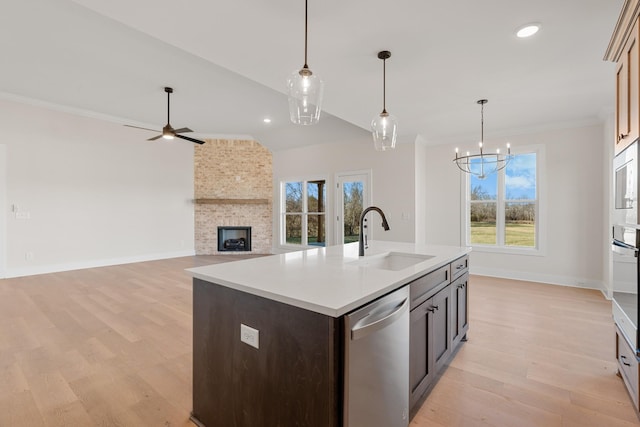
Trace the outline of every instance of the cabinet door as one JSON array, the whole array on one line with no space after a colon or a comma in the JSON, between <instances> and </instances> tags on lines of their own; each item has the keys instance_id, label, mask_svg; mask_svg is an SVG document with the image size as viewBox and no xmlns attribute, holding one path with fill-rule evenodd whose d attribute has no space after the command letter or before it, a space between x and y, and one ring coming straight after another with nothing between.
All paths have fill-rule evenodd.
<instances>
[{"instance_id":1,"label":"cabinet door","mask_svg":"<svg viewBox=\"0 0 640 427\"><path fill-rule=\"evenodd\" d=\"M431 323L432 329L431 333L432 339L432 352L434 364L434 370L438 370L442 364L446 363L451 352L452 344L450 337L451 301L451 296L450 285L445 288L432 297L431 307L433 311L429 312L432 317Z\"/></svg>"},{"instance_id":2,"label":"cabinet door","mask_svg":"<svg viewBox=\"0 0 640 427\"><path fill-rule=\"evenodd\" d=\"M451 319L452 337L453 346L455 347L458 343L464 339L468 330L468 287L469 277L467 273L451 284L452 306L452 315Z\"/></svg>"},{"instance_id":3,"label":"cabinet door","mask_svg":"<svg viewBox=\"0 0 640 427\"><path fill-rule=\"evenodd\" d=\"M450 327L451 297L450 285L448 285L432 297L428 299L410 312L410 408L413 413L416 404L434 381L435 373L440 367L448 361L448 357L451 353Z\"/></svg>"},{"instance_id":4,"label":"cabinet door","mask_svg":"<svg viewBox=\"0 0 640 427\"><path fill-rule=\"evenodd\" d=\"M638 37L638 21L634 26L617 65L616 72L616 145L615 150L616 154L620 152L638 138L640 126L640 73Z\"/></svg>"},{"instance_id":5,"label":"cabinet door","mask_svg":"<svg viewBox=\"0 0 640 427\"><path fill-rule=\"evenodd\" d=\"M429 342L430 338L431 320L430 311L434 309L431 308L431 299L428 299L420 305L410 312L410 407L413 407L425 391L432 378L433 361L430 355L430 346Z\"/></svg>"}]
</instances>

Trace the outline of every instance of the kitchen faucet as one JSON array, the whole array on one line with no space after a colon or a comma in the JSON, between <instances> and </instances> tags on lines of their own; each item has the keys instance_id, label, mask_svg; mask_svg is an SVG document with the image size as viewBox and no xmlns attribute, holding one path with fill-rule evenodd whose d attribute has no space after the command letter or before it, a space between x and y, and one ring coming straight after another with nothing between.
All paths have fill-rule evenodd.
<instances>
[{"instance_id":1,"label":"kitchen faucet","mask_svg":"<svg viewBox=\"0 0 640 427\"><path fill-rule=\"evenodd\" d=\"M365 256L365 248L364 239L365 241L364 232L364 228L366 227L364 224L366 214L370 211L375 211L379 213L382 218L382 226L387 232L390 228L386 219L385 215L381 209L375 206L370 206L363 210L360 219L359 242L359 256Z\"/></svg>"}]
</instances>

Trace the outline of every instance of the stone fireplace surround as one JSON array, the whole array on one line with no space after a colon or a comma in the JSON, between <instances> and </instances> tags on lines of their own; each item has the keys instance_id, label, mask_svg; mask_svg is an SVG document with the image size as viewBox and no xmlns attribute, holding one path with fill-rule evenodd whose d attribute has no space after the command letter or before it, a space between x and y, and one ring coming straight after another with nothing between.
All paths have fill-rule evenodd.
<instances>
[{"instance_id":1,"label":"stone fireplace surround","mask_svg":"<svg viewBox=\"0 0 640 427\"><path fill-rule=\"evenodd\" d=\"M207 139L205 144L194 147L195 249L197 255L206 255L223 254L227 255L252 253L257 254L271 254L272 234L272 197L273 191L272 156L269 150L252 140ZM251 252L218 252L217 230L218 226L251 226Z\"/></svg>"}]
</instances>

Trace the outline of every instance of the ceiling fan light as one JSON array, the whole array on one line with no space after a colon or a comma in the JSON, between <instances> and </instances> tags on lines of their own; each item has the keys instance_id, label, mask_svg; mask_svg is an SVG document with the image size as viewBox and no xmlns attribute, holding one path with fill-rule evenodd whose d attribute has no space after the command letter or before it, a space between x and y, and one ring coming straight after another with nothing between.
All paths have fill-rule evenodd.
<instances>
[{"instance_id":1,"label":"ceiling fan light","mask_svg":"<svg viewBox=\"0 0 640 427\"><path fill-rule=\"evenodd\" d=\"M163 126L162 135L162 137L165 139L174 139L175 135L175 130L169 125L171 124L167 124L164 128Z\"/></svg>"},{"instance_id":2,"label":"ceiling fan light","mask_svg":"<svg viewBox=\"0 0 640 427\"><path fill-rule=\"evenodd\" d=\"M291 121L295 124L306 125L310 125L318 123L320 116L324 85L320 77L313 73L306 67L298 71L294 71L287 80L288 97L290 117Z\"/></svg>"}]
</instances>

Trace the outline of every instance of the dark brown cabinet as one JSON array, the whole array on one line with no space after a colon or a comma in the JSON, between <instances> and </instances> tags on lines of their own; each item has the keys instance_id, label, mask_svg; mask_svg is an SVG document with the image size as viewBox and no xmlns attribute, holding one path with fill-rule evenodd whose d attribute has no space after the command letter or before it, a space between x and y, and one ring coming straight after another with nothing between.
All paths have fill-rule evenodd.
<instances>
[{"instance_id":1,"label":"dark brown cabinet","mask_svg":"<svg viewBox=\"0 0 640 427\"><path fill-rule=\"evenodd\" d=\"M448 361L448 357L451 353L452 343L450 337L451 298L450 285L447 285L430 298L411 311L410 316L410 382L411 394L410 405L412 409L428 389L433 380L435 373Z\"/></svg>"},{"instance_id":2,"label":"dark brown cabinet","mask_svg":"<svg viewBox=\"0 0 640 427\"><path fill-rule=\"evenodd\" d=\"M194 278L193 359L193 403L192 420L198 425L209 427L236 427L250 426L273 427L294 425L308 427L341 427L342 318L334 318ZM260 330L258 349L241 342L241 323Z\"/></svg>"},{"instance_id":3,"label":"dark brown cabinet","mask_svg":"<svg viewBox=\"0 0 640 427\"><path fill-rule=\"evenodd\" d=\"M452 310L451 322L452 340L454 346L466 339L466 335L469 326L468 305L468 290L469 274L463 274L451 284Z\"/></svg>"},{"instance_id":4,"label":"dark brown cabinet","mask_svg":"<svg viewBox=\"0 0 640 427\"><path fill-rule=\"evenodd\" d=\"M410 283L412 300L410 316L410 406L411 416L415 415L426 394L435 383L437 374L450 360L459 344L464 340L469 327L468 312L468 257L464 256Z\"/></svg>"},{"instance_id":5,"label":"dark brown cabinet","mask_svg":"<svg viewBox=\"0 0 640 427\"><path fill-rule=\"evenodd\" d=\"M448 361L448 357L451 353L450 324L451 312L450 285L432 297L432 306L433 312L431 312L433 319L432 339L434 367L436 371Z\"/></svg>"}]
</instances>

